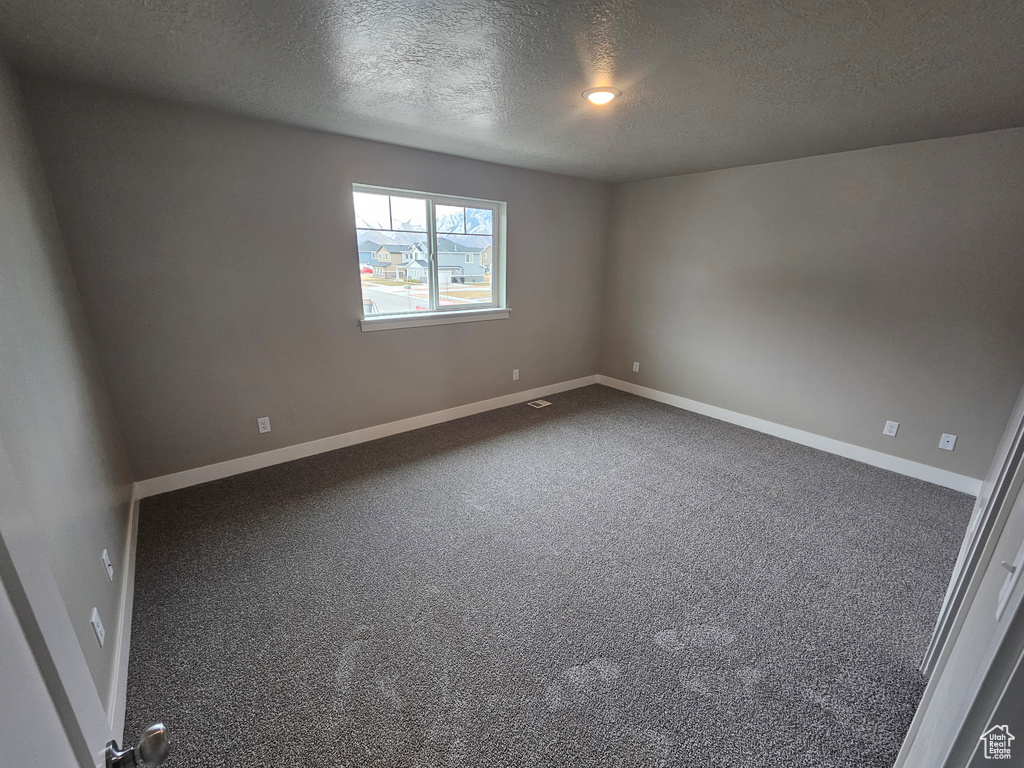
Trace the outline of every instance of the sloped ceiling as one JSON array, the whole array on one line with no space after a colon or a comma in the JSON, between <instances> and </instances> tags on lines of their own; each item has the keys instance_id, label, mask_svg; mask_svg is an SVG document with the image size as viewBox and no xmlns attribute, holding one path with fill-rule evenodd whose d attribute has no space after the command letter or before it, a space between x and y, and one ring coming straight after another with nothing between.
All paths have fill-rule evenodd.
<instances>
[{"instance_id":1,"label":"sloped ceiling","mask_svg":"<svg viewBox=\"0 0 1024 768\"><path fill-rule=\"evenodd\" d=\"M514 165L609 180L627 180L727 167L1024 125L1024 3L1019 0L841 0L647 0L586 2L503 0L5 0L0 7L0 50L20 71L115 88L313 128ZM593 85L612 85L623 90L622 98L602 109L587 104L579 94Z\"/></svg>"}]
</instances>

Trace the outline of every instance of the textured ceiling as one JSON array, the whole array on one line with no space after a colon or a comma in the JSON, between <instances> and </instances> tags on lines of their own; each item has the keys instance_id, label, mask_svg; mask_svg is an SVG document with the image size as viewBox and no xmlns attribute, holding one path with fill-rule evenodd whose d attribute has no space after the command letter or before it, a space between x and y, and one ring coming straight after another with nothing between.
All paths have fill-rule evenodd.
<instances>
[{"instance_id":1,"label":"textured ceiling","mask_svg":"<svg viewBox=\"0 0 1024 768\"><path fill-rule=\"evenodd\" d=\"M598 2L495 0L5 0L0 5L0 51L23 71L113 87L324 130L510 164L611 180L646 178L1024 125L1024 58L1021 54L1024 8L1022 0L702 0L605 0ZM585 87L614 84L624 95L607 108L590 107L580 96Z\"/></svg>"}]
</instances>

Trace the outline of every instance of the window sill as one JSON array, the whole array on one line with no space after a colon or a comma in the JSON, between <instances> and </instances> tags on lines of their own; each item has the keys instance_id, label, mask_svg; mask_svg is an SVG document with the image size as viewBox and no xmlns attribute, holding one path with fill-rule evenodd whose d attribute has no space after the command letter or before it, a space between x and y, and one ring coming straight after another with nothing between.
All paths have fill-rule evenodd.
<instances>
[{"instance_id":1,"label":"window sill","mask_svg":"<svg viewBox=\"0 0 1024 768\"><path fill-rule=\"evenodd\" d=\"M405 328L508 319L510 312L509 308L487 308L489 309L430 312L420 312L412 314L400 314L366 318L359 321L361 331L365 332Z\"/></svg>"}]
</instances>

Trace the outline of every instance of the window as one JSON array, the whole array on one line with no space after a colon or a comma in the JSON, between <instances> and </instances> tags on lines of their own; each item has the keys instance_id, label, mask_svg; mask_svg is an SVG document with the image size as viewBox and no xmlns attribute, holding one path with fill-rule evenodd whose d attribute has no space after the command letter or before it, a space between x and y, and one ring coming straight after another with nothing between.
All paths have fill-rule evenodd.
<instances>
[{"instance_id":1,"label":"window","mask_svg":"<svg viewBox=\"0 0 1024 768\"><path fill-rule=\"evenodd\" d=\"M392 266L360 272L363 307L363 330L508 317L503 294L503 241L504 203L355 185L353 191L357 244L369 242L380 244L375 258L386 263L394 256L397 263L406 265L405 269ZM486 264L477 256L489 256Z\"/></svg>"}]
</instances>

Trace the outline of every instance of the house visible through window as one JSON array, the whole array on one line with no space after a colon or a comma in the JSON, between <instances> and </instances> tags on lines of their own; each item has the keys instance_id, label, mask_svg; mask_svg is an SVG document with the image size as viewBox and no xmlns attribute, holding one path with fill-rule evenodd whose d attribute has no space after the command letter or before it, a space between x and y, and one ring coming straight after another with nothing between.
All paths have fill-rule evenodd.
<instances>
[{"instance_id":1,"label":"house visible through window","mask_svg":"<svg viewBox=\"0 0 1024 768\"><path fill-rule=\"evenodd\" d=\"M499 230L503 216L503 203L353 185L353 194L364 317L497 308L501 306L501 241Z\"/></svg>"}]
</instances>

